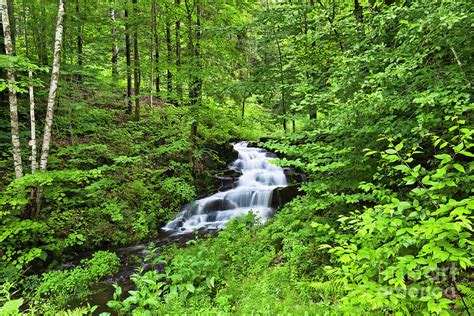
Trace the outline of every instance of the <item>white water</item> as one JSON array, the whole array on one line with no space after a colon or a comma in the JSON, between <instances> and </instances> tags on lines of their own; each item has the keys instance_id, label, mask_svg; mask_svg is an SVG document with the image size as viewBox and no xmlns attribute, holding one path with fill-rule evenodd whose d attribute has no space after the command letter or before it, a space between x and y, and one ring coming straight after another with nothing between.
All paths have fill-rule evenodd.
<instances>
[{"instance_id":1,"label":"white water","mask_svg":"<svg viewBox=\"0 0 474 316\"><path fill-rule=\"evenodd\" d=\"M240 142L233 145L234 149L238 152L238 159L233 162L228 168L242 172L238 180L235 188L224 192L219 192L213 195L193 202L184 207L174 220L169 222L163 229L177 234L188 233L196 229L222 229L230 219L244 215L251 211L259 217L263 222L274 213L271 204L273 190L278 187L283 187L287 186L287 180L282 168L268 162L272 157L269 153L264 150L259 148L249 147L247 142Z\"/></svg>"}]
</instances>

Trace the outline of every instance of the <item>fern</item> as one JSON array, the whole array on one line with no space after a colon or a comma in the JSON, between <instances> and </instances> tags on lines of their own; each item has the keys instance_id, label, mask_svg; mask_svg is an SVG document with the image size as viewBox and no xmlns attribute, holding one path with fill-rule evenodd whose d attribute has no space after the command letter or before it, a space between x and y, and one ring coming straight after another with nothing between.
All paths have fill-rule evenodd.
<instances>
[{"instance_id":1,"label":"fern","mask_svg":"<svg viewBox=\"0 0 474 316\"><path fill-rule=\"evenodd\" d=\"M457 287L459 291L462 295L465 303L469 309L470 309L474 308L474 288L470 288L471 284L467 285L468 284L457 284Z\"/></svg>"},{"instance_id":2,"label":"fern","mask_svg":"<svg viewBox=\"0 0 474 316\"><path fill-rule=\"evenodd\" d=\"M327 281L302 282L298 283L306 287L310 287L314 291L324 300L328 300L333 301L340 297L344 295L345 291L345 286L342 280L336 279L331 279Z\"/></svg>"}]
</instances>

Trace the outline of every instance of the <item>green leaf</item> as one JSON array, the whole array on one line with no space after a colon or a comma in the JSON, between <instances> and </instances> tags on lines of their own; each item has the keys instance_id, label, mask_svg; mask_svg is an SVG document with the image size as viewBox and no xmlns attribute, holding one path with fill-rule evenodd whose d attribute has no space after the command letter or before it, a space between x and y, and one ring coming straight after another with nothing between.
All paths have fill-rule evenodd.
<instances>
[{"instance_id":1,"label":"green leaf","mask_svg":"<svg viewBox=\"0 0 474 316\"><path fill-rule=\"evenodd\" d=\"M3 306L0 309L0 315L19 315L20 313L19 309L23 304L23 299L15 299L17 300L12 300L5 302Z\"/></svg>"},{"instance_id":2,"label":"green leaf","mask_svg":"<svg viewBox=\"0 0 474 316\"><path fill-rule=\"evenodd\" d=\"M456 164L453 165L454 168L459 171L463 173L465 173L465 170L463 166L461 165L456 163Z\"/></svg>"},{"instance_id":3,"label":"green leaf","mask_svg":"<svg viewBox=\"0 0 474 316\"><path fill-rule=\"evenodd\" d=\"M191 284L186 284L186 290L189 292L194 293L195 291L195 287Z\"/></svg>"}]
</instances>

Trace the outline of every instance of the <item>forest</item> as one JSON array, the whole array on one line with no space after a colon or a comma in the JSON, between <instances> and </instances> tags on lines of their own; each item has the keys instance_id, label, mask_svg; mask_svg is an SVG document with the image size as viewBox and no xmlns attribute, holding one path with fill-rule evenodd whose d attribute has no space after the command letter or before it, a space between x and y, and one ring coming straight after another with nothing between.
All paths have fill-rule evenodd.
<instances>
[{"instance_id":1,"label":"forest","mask_svg":"<svg viewBox=\"0 0 474 316\"><path fill-rule=\"evenodd\" d=\"M474 315L474 168L473 111L474 3L470 0L0 0L1 19L0 38L0 315Z\"/></svg>"}]
</instances>

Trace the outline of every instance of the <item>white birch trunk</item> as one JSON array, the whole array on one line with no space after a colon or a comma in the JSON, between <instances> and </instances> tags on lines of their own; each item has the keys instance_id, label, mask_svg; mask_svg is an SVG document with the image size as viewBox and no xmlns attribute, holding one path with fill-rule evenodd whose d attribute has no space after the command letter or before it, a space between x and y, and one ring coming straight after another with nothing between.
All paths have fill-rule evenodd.
<instances>
[{"instance_id":1,"label":"white birch trunk","mask_svg":"<svg viewBox=\"0 0 474 316\"><path fill-rule=\"evenodd\" d=\"M23 177L23 171L21 153L21 148L19 134L18 111L16 90L15 83L15 75L13 69L13 65L9 65L7 72L7 77L9 92L10 113L11 125L11 134L13 149L13 155L15 174L17 178ZM4 35L5 49L7 56L14 56L12 39L11 35L10 22L6 0L0 0L0 5L2 17Z\"/></svg>"},{"instance_id":2,"label":"white birch trunk","mask_svg":"<svg viewBox=\"0 0 474 316\"><path fill-rule=\"evenodd\" d=\"M54 111L54 107L59 78L60 62L61 49L63 29L64 5L63 0L59 0L59 4L57 20L54 50L54 56L52 69L50 89L49 91L47 108L46 117L40 163L40 170L45 172L47 165L50 146Z\"/></svg>"},{"instance_id":3,"label":"white birch trunk","mask_svg":"<svg viewBox=\"0 0 474 316\"><path fill-rule=\"evenodd\" d=\"M111 29L113 39L112 58L112 75L114 79L116 79L118 75L118 61L119 51L117 35L116 22L116 17L115 10L113 7L110 11L111 15L112 25L112 31Z\"/></svg>"},{"instance_id":4,"label":"white birch trunk","mask_svg":"<svg viewBox=\"0 0 474 316\"><path fill-rule=\"evenodd\" d=\"M31 138L30 142L31 150L31 172L34 174L37 168L37 146L36 133L35 110L34 92L33 83L33 76L32 71L29 71L29 87L30 109Z\"/></svg>"}]
</instances>

